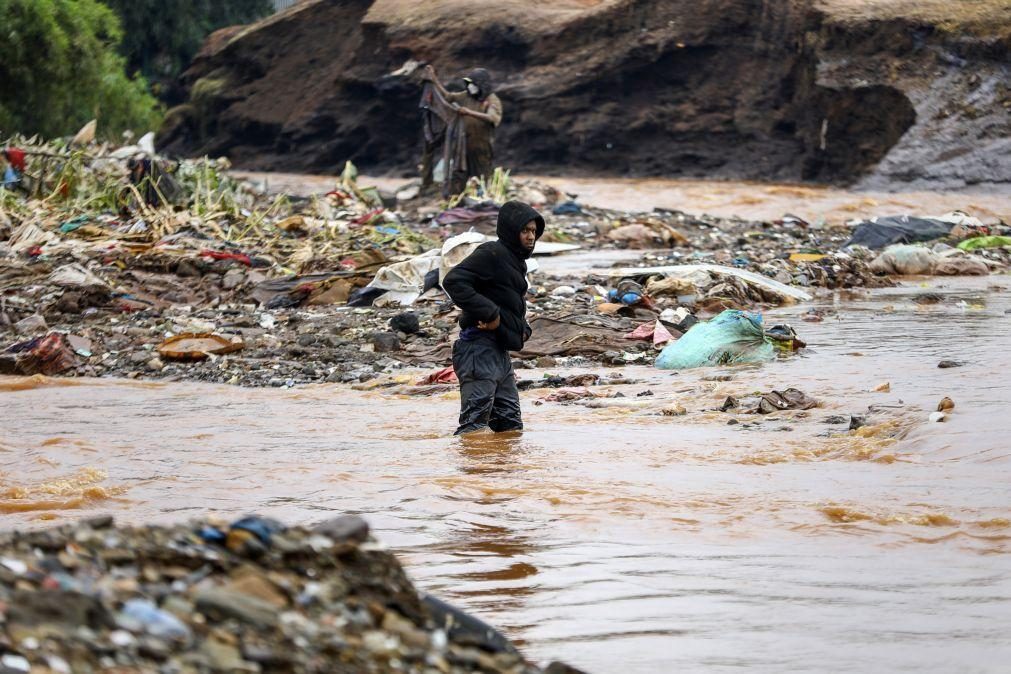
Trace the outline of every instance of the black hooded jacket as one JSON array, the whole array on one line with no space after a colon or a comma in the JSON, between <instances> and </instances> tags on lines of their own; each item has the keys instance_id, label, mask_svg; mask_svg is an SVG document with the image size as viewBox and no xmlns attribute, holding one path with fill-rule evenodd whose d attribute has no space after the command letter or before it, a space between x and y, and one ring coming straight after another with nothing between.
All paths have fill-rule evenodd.
<instances>
[{"instance_id":1,"label":"black hooded jacket","mask_svg":"<svg viewBox=\"0 0 1011 674\"><path fill-rule=\"evenodd\" d=\"M476 327L479 322L490 322L499 316L500 324L494 334L499 346L510 351L520 351L531 332L525 318L525 297L528 287L526 279L526 260L531 254L520 245L519 234L524 225L531 220L536 222L538 240L544 232L545 224L543 217L529 205L518 201L509 201L503 205L498 214L497 229L498 240L482 244L469 256L446 275L443 284L445 290L462 311L459 323L462 328Z\"/></svg>"}]
</instances>

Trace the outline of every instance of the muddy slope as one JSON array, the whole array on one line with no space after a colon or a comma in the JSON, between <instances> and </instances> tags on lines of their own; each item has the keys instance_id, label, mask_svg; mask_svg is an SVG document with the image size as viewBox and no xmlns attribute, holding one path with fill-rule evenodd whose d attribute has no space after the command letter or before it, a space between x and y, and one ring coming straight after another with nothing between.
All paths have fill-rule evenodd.
<instances>
[{"instance_id":1,"label":"muddy slope","mask_svg":"<svg viewBox=\"0 0 1011 674\"><path fill-rule=\"evenodd\" d=\"M666 0L562 0L553 3L434 0L421 9L406 0L308 0L251 28L214 35L184 77L191 101L170 113L160 136L162 148L180 154L226 154L241 168L333 172L349 158L366 169L410 172L417 158L417 82L387 75L409 59L433 62L445 78L480 63L495 74L507 113L497 141L499 163L527 171L857 182L878 187L908 185L947 187L1011 181L1008 111L1007 20L970 32L944 26L931 17L836 12L838 0Z\"/></svg>"}]
</instances>

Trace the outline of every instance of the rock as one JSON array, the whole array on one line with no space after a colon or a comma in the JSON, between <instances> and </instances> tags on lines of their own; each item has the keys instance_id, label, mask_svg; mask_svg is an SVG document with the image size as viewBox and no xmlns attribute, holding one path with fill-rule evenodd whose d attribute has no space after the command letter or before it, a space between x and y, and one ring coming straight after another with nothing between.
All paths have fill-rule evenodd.
<instances>
[{"instance_id":1,"label":"rock","mask_svg":"<svg viewBox=\"0 0 1011 674\"><path fill-rule=\"evenodd\" d=\"M875 392L880 392L885 393L890 392L890 382L883 382L877 386L872 390Z\"/></svg>"},{"instance_id":2,"label":"rock","mask_svg":"<svg viewBox=\"0 0 1011 674\"><path fill-rule=\"evenodd\" d=\"M218 638L212 637L204 641L200 650L207 658L212 669L218 672L260 672L259 667L242 659L239 648Z\"/></svg>"},{"instance_id":3,"label":"rock","mask_svg":"<svg viewBox=\"0 0 1011 674\"><path fill-rule=\"evenodd\" d=\"M81 311L81 305L82 293L71 291L65 291L55 304L54 309L60 313L73 314L79 314Z\"/></svg>"},{"instance_id":4,"label":"rock","mask_svg":"<svg viewBox=\"0 0 1011 674\"><path fill-rule=\"evenodd\" d=\"M554 297L570 297L576 293L576 289L572 286L564 285L556 288L550 293Z\"/></svg>"},{"instance_id":5,"label":"rock","mask_svg":"<svg viewBox=\"0 0 1011 674\"><path fill-rule=\"evenodd\" d=\"M938 363L937 368L954 368L963 366L965 364L963 361L951 360L943 360Z\"/></svg>"},{"instance_id":6,"label":"rock","mask_svg":"<svg viewBox=\"0 0 1011 674\"><path fill-rule=\"evenodd\" d=\"M297 338L297 342L300 346L307 347L314 345L316 343L317 339L316 335L312 334L302 334Z\"/></svg>"},{"instance_id":7,"label":"rock","mask_svg":"<svg viewBox=\"0 0 1011 674\"><path fill-rule=\"evenodd\" d=\"M43 316L38 314L34 314L23 319L14 324L14 331L21 335L30 336L37 335L48 331L48 326Z\"/></svg>"},{"instance_id":8,"label":"rock","mask_svg":"<svg viewBox=\"0 0 1011 674\"><path fill-rule=\"evenodd\" d=\"M867 425L866 417L861 416L851 415L849 421L849 425L848 430L852 431Z\"/></svg>"},{"instance_id":9,"label":"rock","mask_svg":"<svg viewBox=\"0 0 1011 674\"><path fill-rule=\"evenodd\" d=\"M242 285L246 277L245 271L241 268L233 267L224 274L221 281L221 287L225 290L232 290Z\"/></svg>"},{"instance_id":10,"label":"rock","mask_svg":"<svg viewBox=\"0 0 1011 674\"><path fill-rule=\"evenodd\" d=\"M276 607L267 601L232 590L221 588L201 590L196 596L195 602L197 610L211 618L221 620L232 618L259 628L272 628L277 625L279 612Z\"/></svg>"},{"instance_id":11,"label":"rock","mask_svg":"<svg viewBox=\"0 0 1011 674\"><path fill-rule=\"evenodd\" d=\"M393 331L408 334L416 334L420 329L420 323L417 315L412 312L405 312L395 316L389 320L389 324Z\"/></svg>"},{"instance_id":12,"label":"rock","mask_svg":"<svg viewBox=\"0 0 1011 674\"><path fill-rule=\"evenodd\" d=\"M164 363L160 358L156 357L149 360L146 364L149 369L156 372L161 372L164 368Z\"/></svg>"},{"instance_id":13,"label":"rock","mask_svg":"<svg viewBox=\"0 0 1011 674\"><path fill-rule=\"evenodd\" d=\"M386 332L372 334L371 343L375 352L380 353L394 352L400 350L400 341L395 334Z\"/></svg>"},{"instance_id":14,"label":"rock","mask_svg":"<svg viewBox=\"0 0 1011 674\"><path fill-rule=\"evenodd\" d=\"M535 367L544 369L548 368L552 368L557 366L557 361L554 357L548 356L541 356L536 359L535 363Z\"/></svg>"},{"instance_id":15,"label":"rock","mask_svg":"<svg viewBox=\"0 0 1011 674\"><path fill-rule=\"evenodd\" d=\"M202 277L202 272L195 263L187 259L183 259L178 262L175 270L175 274L180 277Z\"/></svg>"},{"instance_id":16,"label":"rock","mask_svg":"<svg viewBox=\"0 0 1011 674\"><path fill-rule=\"evenodd\" d=\"M35 627L41 625L49 625L66 629L72 631L83 625L93 629L110 628L115 624L110 614L97 598L76 592L60 590L52 590L36 592L25 590L15 590L8 608L7 619L8 624L23 627Z\"/></svg>"},{"instance_id":17,"label":"rock","mask_svg":"<svg viewBox=\"0 0 1011 674\"><path fill-rule=\"evenodd\" d=\"M95 530L111 528L114 523L114 519L112 515L105 514L90 517L80 520L81 525Z\"/></svg>"},{"instance_id":18,"label":"rock","mask_svg":"<svg viewBox=\"0 0 1011 674\"><path fill-rule=\"evenodd\" d=\"M130 354L129 361L134 364L139 364L148 362L151 358L151 352L144 350L136 351Z\"/></svg>"},{"instance_id":19,"label":"rock","mask_svg":"<svg viewBox=\"0 0 1011 674\"><path fill-rule=\"evenodd\" d=\"M944 397L938 404L937 409L938 412L946 412L950 411L954 409L955 405L952 399L948 397Z\"/></svg>"},{"instance_id":20,"label":"rock","mask_svg":"<svg viewBox=\"0 0 1011 674\"><path fill-rule=\"evenodd\" d=\"M558 661L552 661L544 671L544 674L588 674L584 671Z\"/></svg>"},{"instance_id":21,"label":"rock","mask_svg":"<svg viewBox=\"0 0 1011 674\"><path fill-rule=\"evenodd\" d=\"M351 541L361 543L367 540L370 531L368 523L362 518L354 515L345 515L322 522L315 527L314 531L337 542L346 542Z\"/></svg>"},{"instance_id":22,"label":"rock","mask_svg":"<svg viewBox=\"0 0 1011 674\"><path fill-rule=\"evenodd\" d=\"M240 568L231 574L233 579L226 587L227 590L259 599L279 609L285 608L288 604L288 599L284 592L264 574L254 567L247 565Z\"/></svg>"},{"instance_id":23,"label":"rock","mask_svg":"<svg viewBox=\"0 0 1011 674\"><path fill-rule=\"evenodd\" d=\"M732 396L728 396L720 407L720 411L725 412L732 409L737 409L739 406L739 401Z\"/></svg>"},{"instance_id":24,"label":"rock","mask_svg":"<svg viewBox=\"0 0 1011 674\"><path fill-rule=\"evenodd\" d=\"M661 410L661 414L664 416L682 416L687 414L687 409L683 405L676 403L666 407Z\"/></svg>"}]
</instances>

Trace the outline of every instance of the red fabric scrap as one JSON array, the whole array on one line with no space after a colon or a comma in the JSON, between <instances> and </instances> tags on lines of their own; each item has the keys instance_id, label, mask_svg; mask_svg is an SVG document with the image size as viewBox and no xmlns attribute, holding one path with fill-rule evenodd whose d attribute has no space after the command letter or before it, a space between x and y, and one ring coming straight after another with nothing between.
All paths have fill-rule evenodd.
<instances>
[{"instance_id":1,"label":"red fabric scrap","mask_svg":"<svg viewBox=\"0 0 1011 674\"><path fill-rule=\"evenodd\" d=\"M12 147L5 150L5 155L7 159L14 168L20 172L24 172L26 167L25 155L25 151L19 148Z\"/></svg>"},{"instance_id":2,"label":"red fabric scrap","mask_svg":"<svg viewBox=\"0 0 1011 674\"><path fill-rule=\"evenodd\" d=\"M247 254L220 251L204 250L199 254L204 257L209 257L215 260L234 260L246 265L247 267L252 265L251 259Z\"/></svg>"},{"instance_id":3,"label":"red fabric scrap","mask_svg":"<svg viewBox=\"0 0 1011 674\"><path fill-rule=\"evenodd\" d=\"M458 381L453 365L430 374L417 382L416 385L424 385L446 383L454 383Z\"/></svg>"},{"instance_id":4,"label":"red fabric scrap","mask_svg":"<svg viewBox=\"0 0 1011 674\"><path fill-rule=\"evenodd\" d=\"M375 217L384 212L385 208L381 207L368 212L350 223L351 226L359 226L369 222Z\"/></svg>"}]
</instances>

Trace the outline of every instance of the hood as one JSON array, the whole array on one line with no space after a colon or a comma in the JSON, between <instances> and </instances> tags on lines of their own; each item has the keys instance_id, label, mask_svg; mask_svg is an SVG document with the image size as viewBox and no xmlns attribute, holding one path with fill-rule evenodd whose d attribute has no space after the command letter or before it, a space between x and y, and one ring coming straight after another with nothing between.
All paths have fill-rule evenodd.
<instances>
[{"instance_id":1,"label":"hood","mask_svg":"<svg viewBox=\"0 0 1011 674\"><path fill-rule=\"evenodd\" d=\"M545 228L544 218L534 209L525 203L516 200L507 202L499 209L496 232L500 242L512 252L522 259L530 258L530 253L519 244L519 232L526 223L532 220L536 221L537 230L536 235L537 240L542 236Z\"/></svg>"},{"instance_id":2,"label":"hood","mask_svg":"<svg viewBox=\"0 0 1011 674\"><path fill-rule=\"evenodd\" d=\"M484 99L493 92L493 87L491 75L485 68L477 68L472 71L464 78L473 82L480 90L479 98Z\"/></svg>"}]
</instances>

